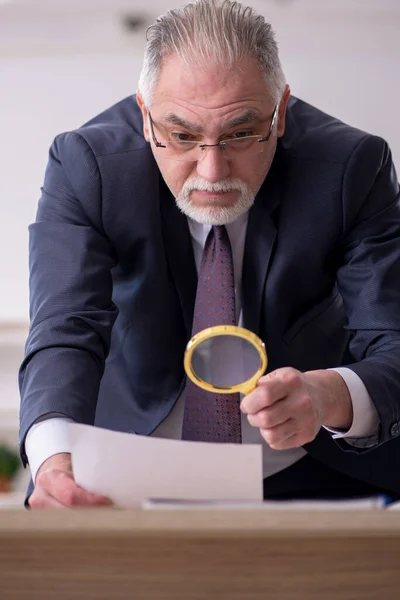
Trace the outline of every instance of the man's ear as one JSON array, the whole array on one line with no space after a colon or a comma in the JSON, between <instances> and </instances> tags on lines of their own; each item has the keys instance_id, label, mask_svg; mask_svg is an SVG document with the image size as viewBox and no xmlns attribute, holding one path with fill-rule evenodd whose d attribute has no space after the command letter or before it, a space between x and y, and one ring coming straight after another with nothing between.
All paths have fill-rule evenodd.
<instances>
[{"instance_id":1,"label":"man's ear","mask_svg":"<svg viewBox=\"0 0 400 600\"><path fill-rule=\"evenodd\" d=\"M290 88L287 84L279 106L278 115L277 137L283 137L285 130L286 116L286 112L289 99L291 94Z\"/></svg>"},{"instance_id":2,"label":"man's ear","mask_svg":"<svg viewBox=\"0 0 400 600\"><path fill-rule=\"evenodd\" d=\"M150 142L150 135L148 121L148 111L143 100L143 98L140 92L141 91L137 91L136 96L137 103L142 113L143 121L143 131L144 137L146 141Z\"/></svg>"}]
</instances>

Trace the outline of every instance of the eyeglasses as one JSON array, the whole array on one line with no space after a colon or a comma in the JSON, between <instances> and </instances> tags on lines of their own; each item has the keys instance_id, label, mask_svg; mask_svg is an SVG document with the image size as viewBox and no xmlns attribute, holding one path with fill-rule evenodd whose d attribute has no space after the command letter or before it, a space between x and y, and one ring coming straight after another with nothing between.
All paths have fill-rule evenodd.
<instances>
[{"instance_id":1,"label":"eyeglasses","mask_svg":"<svg viewBox=\"0 0 400 600\"><path fill-rule=\"evenodd\" d=\"M240 137L233 137L222 140L215 144L206 144L191 140L182 140L178 138L170 139L164 143L159 142L156 137L154 131L154 124L149 111L149 118L150 128L153 141L156 147L165 149L165 157L170 159L187 162L199 161L205 155L207 148L217 147L222 151L225 158L229 160L241 155L249 156L258 154L263 152L264 147L263 143L268 141L272 134L278 112L278 105L276 104L271 120L269 131L266 136L258 135L246 135L246 132L238 132L245 134ZM178 133L177 135L189 135L184 133Z\"/></svg>"}]
</instances>

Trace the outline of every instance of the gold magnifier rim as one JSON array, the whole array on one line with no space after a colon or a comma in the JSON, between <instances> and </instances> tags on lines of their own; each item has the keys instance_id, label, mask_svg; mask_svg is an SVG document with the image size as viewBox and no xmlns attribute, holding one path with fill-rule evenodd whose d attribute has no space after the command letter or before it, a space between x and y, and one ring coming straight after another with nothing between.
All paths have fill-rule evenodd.
<instances>
[{"instance_id":1,"label":"gold magnifier rim","mask_svg":"<svg viewBox=\"0 0 400 600\"><path fill-rule=\"evenodd\" d=\"M264 342L255 334L249 330L241 327L230 325L219 325L204 329L193 336L187 344L184 356L184 368L187 375L193 383L208 391L216 393L230 393L241 392L247 394L254 389L259 378L264 374L268 360ZM260 357L260 366L253 376L249 379L237 385L220 387L211 384L199 377L193 369L192 364L193 353L201 343L213 337L221 336L222 335L230 335L244 339L252 344L256 349Z\"/></svg>"}]
</instances>

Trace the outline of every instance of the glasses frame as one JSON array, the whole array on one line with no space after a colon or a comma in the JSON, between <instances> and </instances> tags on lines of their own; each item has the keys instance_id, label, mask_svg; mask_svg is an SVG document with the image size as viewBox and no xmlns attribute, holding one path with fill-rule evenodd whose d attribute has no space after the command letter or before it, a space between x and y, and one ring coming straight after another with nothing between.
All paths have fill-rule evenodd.
<instances>
[{"instance_id":1,"label":"glasses frame","mask_svg":"<svg viewBox=\"0 0 400 600\"><path fill-rule=\"evenodd\" d=\"M278 112L279 104L276 104L271 118L271 122L268 133L265 136L255 135L248 136L244 139L255 138L259 138L258 143L268 142L272 134ZM228 138L228 139L219 141L215 144L207 144L192 142L197 144L203 153L207 148L215 147L219 147L221 151L225 151L227 144L225 143L232 139L237 139L235 138ZM150 111L148 111L149 117L150 129L152 137L154 143L157 148L167 148L167 146L158 141L155 135L154 130L154 124L151 115ZM187 161L190 162L195 162L193 161Z\"/></svg>"}]
</instances>

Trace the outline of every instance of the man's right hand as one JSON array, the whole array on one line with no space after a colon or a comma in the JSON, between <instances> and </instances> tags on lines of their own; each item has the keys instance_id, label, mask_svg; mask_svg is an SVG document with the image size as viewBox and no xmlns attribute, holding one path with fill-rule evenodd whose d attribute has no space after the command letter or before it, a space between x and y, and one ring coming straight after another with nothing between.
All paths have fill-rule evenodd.
<instances>
[{"instance_id":1,"label":"man's right hand","mask_svg":"<svg viewBox=\"0 0 400 600\"><path fill-rule=\"evenodd\" d=\"M34 490L28 501L31 508L54 508L111 506L112 502L107 498L93 494L84 490L75 483L72 470L71 455L68 453L60 453L50 457L42 464L37 473Z\"/></svg>"}]
</instances>

